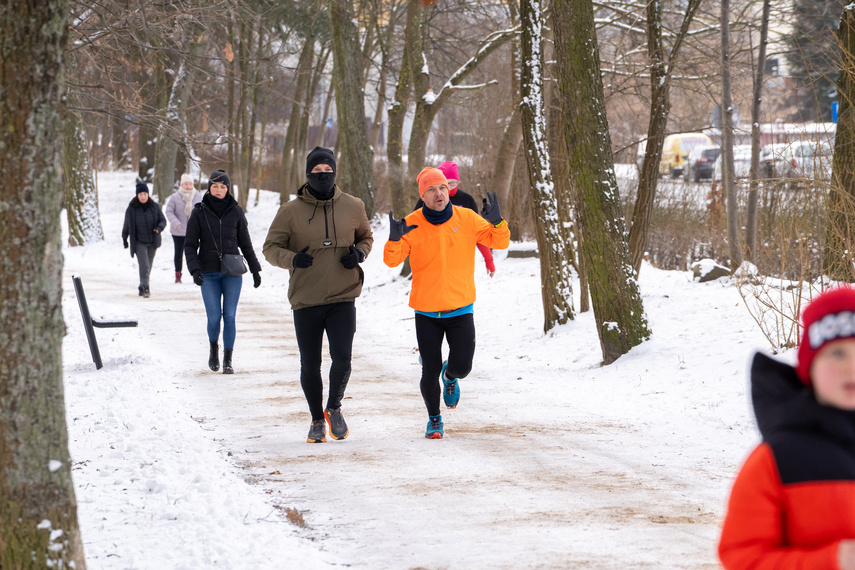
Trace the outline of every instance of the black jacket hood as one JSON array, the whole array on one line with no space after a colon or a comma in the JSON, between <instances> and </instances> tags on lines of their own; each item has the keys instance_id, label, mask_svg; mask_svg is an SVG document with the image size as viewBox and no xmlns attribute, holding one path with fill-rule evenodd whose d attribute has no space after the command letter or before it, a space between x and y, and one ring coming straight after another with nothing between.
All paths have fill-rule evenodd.
<instances>
[{"instance_id":1,"label":"black jacket hood","mask_svg":"<svg viewBox=\"0 0 855 570\"><path fill-rule=\"evenodd\" d=\"M798 377L794 367L757 352L754 357L751 368L751 389L753 406L758 425L764 440L768 441L784 432L798 432L819 433L844 445L855 446L855 413L817 403L813 390L805 386Z\"/></svg>"}]
</instances>

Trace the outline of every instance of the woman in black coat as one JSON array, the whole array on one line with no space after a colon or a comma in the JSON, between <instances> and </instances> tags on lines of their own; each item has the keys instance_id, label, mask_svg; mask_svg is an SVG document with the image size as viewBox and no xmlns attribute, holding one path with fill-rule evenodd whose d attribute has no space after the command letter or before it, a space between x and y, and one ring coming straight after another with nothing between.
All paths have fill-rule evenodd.
<instances>
[{"instance_id":1,"label":"woman in black coat","mask_svg":"<svg viewBox=\"0 0 855 570\"><path fill-rule=\"evenodd\" d=\"M136 184L136 196L131 201L126 210L122 234L124 247L130 250L131 257L136 256L138 261L140 282L138 289L139 295L146 298L150 297L149 278L156 251L161 245L161 233L166 226L166 220L158 204L150 198L148 186L141 182Z\"/></svg>"},{"instance_id":2,"label":"woman in black coat","mask_svg":"<svg viewBox=\"0 0 855 570\"><path fill-rule=\"evenodd\" d=\"M196 284L200 286L207 316L207 329L210 345L209 366L214 372L219 369L218 344L221 320L223 327L223 374L233 374L232 357L236 333L235 317L243 280L241 275L228 275L221 272L221 258L223 254L243 254L253 275L254 287L259 287L261 282L260 272L261 268L253 249L244 212L232 195L230 180L226 172L217 169L209 176L208 191L202 198L202 202L194 206L187 224L185 251L187 268Z\"/></svg>"}]
</instances>

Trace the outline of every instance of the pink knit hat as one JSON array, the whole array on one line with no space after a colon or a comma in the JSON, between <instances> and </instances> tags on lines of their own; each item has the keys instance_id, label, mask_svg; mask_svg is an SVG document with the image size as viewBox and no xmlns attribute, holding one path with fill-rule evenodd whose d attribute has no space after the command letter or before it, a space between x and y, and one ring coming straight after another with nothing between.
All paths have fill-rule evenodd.
<instances>
[{"instance_id":1,"label":"pink knit hat","mask_svg":"<svg viewBox=\"0 0 855 570\"><path fill-rule=\"evenodd\" d=\"M456 163L449 161L445 161L436 168L444 174L447 179L459 180L459 176L458 167Z\"/></svg>"}]
</instances>

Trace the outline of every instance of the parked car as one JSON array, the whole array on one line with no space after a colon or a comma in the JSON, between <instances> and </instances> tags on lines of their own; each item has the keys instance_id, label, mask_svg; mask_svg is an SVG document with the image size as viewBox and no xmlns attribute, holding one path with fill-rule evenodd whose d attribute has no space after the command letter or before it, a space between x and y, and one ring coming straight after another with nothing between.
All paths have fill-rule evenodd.
<instances>
[{"instance_id":1,"label":"parked car","mask_svg":"<svg viewBox=\"0 0 855 570\"><path fill-rule=\"evenodd\" d=\"M751 150L752 146L750 145L738 145L733 147L734 157L734 178L737 180L746 179L750 177L751 155ZM722 181L721 168L722 156L720 153L714 164L713 171L713 179L717 181Z\"/></svg>"},{"instance_id":2,"label":"parked car","mask_svg":"<svg viewBox=\"0 0 855 570\"><path fill-rule=\"evenodd\" d=\"M715 161L720 153L720 147L717 145L700 145L694 147L687 158L684 170L684 177L685 181L689 181L700 182L701 179L710 179L713 175L713 168Z\"/></svg>"},{"instance_id":3,"label":"parked car","mask_svg":"<svg viewBox=\"0 0 855 570\"><path fill-rule=\"evenodd\" d=\"M789 165L787 177L806 180L827 180L831 178L833 154L833 148L831 144L825 141L803 140L791 143L785 151L785 159Z\"/></svg>"},{"instance_id":4,"label":"parked car","mask_svg":"<svg viewBox=\"0 0 855 570\"><path fill-rule=\"evenodd\" d=\"M792 178L792 167L788 158L790 143L775 143L766 145L761 149L761 164L764 168L764 174L766 178L773 179Z\"/></svg>"},{"instance_id":5,"label":"parked car","mask_svg":"<svg viewBox=\"0 0 855 570\"><path fill-rule=\"evenodd\" d=\"M702 133L681 133L667 136L664 140L662 157L659 166L659 174L667 174L675 178L682 175L684 170L685 164L692 149L698 146L709 146L713 145L712 140L706 135Z\"/></svg>"}]
</instances>

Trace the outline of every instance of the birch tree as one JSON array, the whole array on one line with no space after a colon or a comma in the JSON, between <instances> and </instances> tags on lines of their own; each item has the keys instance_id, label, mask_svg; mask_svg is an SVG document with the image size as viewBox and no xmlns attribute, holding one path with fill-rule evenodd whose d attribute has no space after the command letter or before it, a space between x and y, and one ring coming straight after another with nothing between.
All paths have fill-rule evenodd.
<instances>
[{"instance_id":1,"label":"birch tree","mask_svg":"<svg viewBox=\"0 0 855 570\"><path fill-rule=\"evenodd\" d=\"M631 259L614 169L599 61L599 51L594 22L592 1L588 0L556 0L553 11L553 27L555 40L557 84L566 118L565 129L570 170L574 177L573 183L577 190L576 219L580 239L581 251L588 274L592 306L605 364L609 364L649 337L650 333Z\"/></svg>"},{"instance_id":2,"label":"birch tree","mask_svg":"<svg viewBox=\"0 0 855 570\"><path fill-rule=\"evenodd\" d=\"M0 567L6 569L85 568L71 469L63 392L61 347L64 328L61 304L62 263L60 221L62 198L62 109L64 78L63 50L66 40L68 5L64 0L48 2L4 2L0 7L0 203L0 239L5 251L0 257L0 384Z\"/></svg>"},{"instance_id":3,"label":"birch tree","mask_svg":"<svg viewBox=\"0 0 855 570\"><path fill-rule=\"evenodd\" d=\"M521 94L521 111L530 185L530 199L540 257L541 289L544 314L544 333L574 318L572 303L572 269L562 230L564 220L560 220L552 177L545 119L543 88L543 55L542 51L543 9L540 0L521 0L522 41Z\"/></svg>"}]
</instances>

